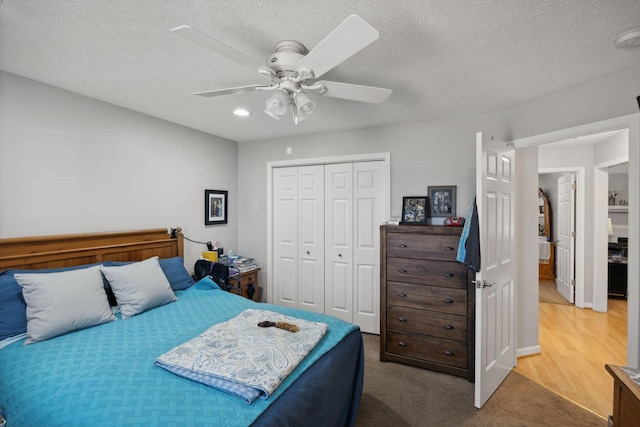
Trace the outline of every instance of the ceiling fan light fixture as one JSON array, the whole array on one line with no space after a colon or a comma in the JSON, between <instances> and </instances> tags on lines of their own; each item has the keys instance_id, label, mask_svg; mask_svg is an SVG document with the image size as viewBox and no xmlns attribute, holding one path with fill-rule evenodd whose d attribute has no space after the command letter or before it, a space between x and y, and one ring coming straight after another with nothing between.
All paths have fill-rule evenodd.
<instances>
[{"instance_id":1,"label":"ceiling fan light fixture","mask_svg":"<svg viewBox=\"0 0 640 427\"><path fill-rule=\"evenodd\" d=\"M316 103L311 100L305 92L299 92L294 95L294 100L298 114L298 115L308 117L315 111Z\"/></svg>"},{"instance_id":2,"label":"ceiling fan light fixture","mask_svg":"<svg viewBox=\"0 0 640 427\"><path fill-rule=\"evenodd\" d=\"M276 118L276 116L279 121L279 117L286 114L287 106L289 102L289 96L287 92L282 90L276 90L271 97L267 98L265 113L274 118Z\"/></svg>"}]
</instances>

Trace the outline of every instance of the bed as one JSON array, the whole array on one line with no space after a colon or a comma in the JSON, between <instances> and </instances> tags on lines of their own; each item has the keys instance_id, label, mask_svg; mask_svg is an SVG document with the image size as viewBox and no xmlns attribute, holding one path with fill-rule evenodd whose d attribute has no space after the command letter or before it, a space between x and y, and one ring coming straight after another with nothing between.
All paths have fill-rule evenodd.
<instances>
[{"instance_id":1,"label":"bed","mask_svg":"<svg viewBox=\"0 0 640 427\"><path fill-rule=\"evenodd\" d=\"M163 425L270 426L354 425L362 392L364 362L362 338L358 327L329 316L255 302L205 283L193 283L183 264L183 241L178 228L103 233L0 239L0 339L0 405L9 426ZM327 324L326 333L311 351L268 397L255 399L251 405L232 395L195 381L174 374L153 364L159 357L207 330L251 310L264 310L304 321ZM17 334L20 324L16 311L15 280L19 279L31 310L35 310L30 291L32 283L55 283L61 277L93 277L95 265L100 265L105 294L110 290L111 303L120 302L121 312L116 319L47 338L51 321L44 326L43 339L38 340L34 317L29 318L29 335ZM110 275L140 268L159 263L176 300L126 316L121 284ZM67 303L77 297L62 298L57 294L49 297ZM85 304L76 304L72 309L84 310Z\"/></svg>"}]
</instances>

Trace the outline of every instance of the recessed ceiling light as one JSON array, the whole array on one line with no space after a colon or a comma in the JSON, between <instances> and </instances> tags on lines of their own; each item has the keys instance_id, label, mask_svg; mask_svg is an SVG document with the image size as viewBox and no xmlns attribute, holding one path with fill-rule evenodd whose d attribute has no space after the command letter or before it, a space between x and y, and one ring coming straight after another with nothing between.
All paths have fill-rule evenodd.
<instances>
[{"instance_id":1,"label":"recessed ceiling light","mask_svg":"<svg viewBox=\"0 0 640 427\"><path fill-rule=\"evenodd\" d=\"M615 48L623 48L635 46L640 44L640 27L639 27L624 32L618 35L615 41Z\"/></svg>"},{"instance_id":2,"label":"recessed ceiling light","mask_svg":"<svg viewBox=\"0 0 640 427\"><path fill-rule=\"evenodd\" d=\"M238 108L233 111L233 114L238 116L245 117L250 115L250 112L247 110L242 108Z\"/></svg>"}]
</instances>

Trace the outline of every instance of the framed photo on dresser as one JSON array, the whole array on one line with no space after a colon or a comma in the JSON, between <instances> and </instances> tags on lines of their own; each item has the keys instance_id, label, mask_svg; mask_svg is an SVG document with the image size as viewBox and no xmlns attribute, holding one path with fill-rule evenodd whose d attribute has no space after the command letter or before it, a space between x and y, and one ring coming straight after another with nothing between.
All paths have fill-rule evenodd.
<instances>
[{"instance_id":1,"label":"framed photo on dresser","mask_svg":"<svg viewBox=\"0 0 640 427\"><path fill-rule=\"evenodd\" d=\"M400 224L407 225L426 225L428 217L428 196L414 196L412 197L403 197L402 218Z\"/></svg>"},{"instance_id":2,"label":"framed photo on dresser","mask_svg":"<svg viewBox=\"0 0 640 427\"><path fill-rule=\"evenodd\" d=\"M430 217L456 217L456 186L429 186L428 189L429 198L431 203L430 208Z\"/></svg>"}]
</instances>

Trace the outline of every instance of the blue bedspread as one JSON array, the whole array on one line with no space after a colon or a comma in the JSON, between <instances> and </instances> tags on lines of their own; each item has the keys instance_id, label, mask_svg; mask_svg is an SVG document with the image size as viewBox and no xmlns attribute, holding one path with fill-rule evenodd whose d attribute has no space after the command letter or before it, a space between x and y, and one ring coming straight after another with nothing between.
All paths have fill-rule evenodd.
<instances>
[{"instance_id":1,"label":"blue bedspread","mask_svg":"<svg viewBox=\"0 0 640 427\"><path fill-rule=\"evenodd\" d=\"M119 320L28 346L19 341L0 350L0 407L4 408L9 426L46 426L153 425L180 426L189 425L246 426L257 420L257 424L280 418L278 413L261 414L272 405L283 410L291 409L287 402L276 400L300 377L298 384L305 383L306 377L301 375L325 354L347 336L351 337L358 327L324 315L254 302L223 291L193 287L176 293L180 301L154 309L124 321ZM154 359L174 347L200 334L214 324L230 319L248 308L260 308L327 324L329 328L323 339L267 400L256 401L250 406L235 397L170 373L154 365ZM361 392L362 372L351 380ZM350 424L356 415L345 411ZM360 395L354 403L356 411ZM316 369L327 369L319 364Z\"/></svg>"}]
</instances>

